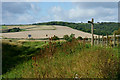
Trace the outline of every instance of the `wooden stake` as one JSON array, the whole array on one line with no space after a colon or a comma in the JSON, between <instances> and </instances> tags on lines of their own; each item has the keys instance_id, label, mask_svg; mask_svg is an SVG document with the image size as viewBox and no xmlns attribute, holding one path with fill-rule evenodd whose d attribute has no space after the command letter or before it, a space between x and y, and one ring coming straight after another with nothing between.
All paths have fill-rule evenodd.
<instances>
[{"instance_id":1,"label":"wooden stake","mask_svg":"<svg viewBox=\"0 0 120 80\"><path fill-rule=\"evenodd\" d=\"M106 41L107 39L106 44L108 47L109 43L108 35L107 33L107 36Z\"/></svg>"},{"instance_id":2,"label":"wooden stake","mask_svg":"<svg viewBox=\"0 0 120 80\"><path fill-rule=\"evenodd\" d=\"M98 40L97 44L100 44L100 35L98 35Z\"/></svg>"},{"instance_id":3,"label":"wooden stake","mask_svg":"<svg viewBox=\"0 0 120 80\"><path fill-rule=\"evenodd\" d=\"M91 23L92 21L91 28L91 35L92 33L91 43L92 47L94 44L94 37L93 33L94 25L93 23L94 21L93 17L92 19Z\"/></svg>"},{"instance_id":4,"label":"wooden stake","mask_svg":"<svg viewBox=\"0 0 120 80\"><path fill-rule=\"evenodd\" d=\"M115 40L116 36L117 35L113 34L113 44L114 48L116 44L116 38Z\"/></svg>"},{"instance_id":5,"label":"wooden stake","mask_svg":"<svg viewBox=\"0 0 120 80\"><path fill-rule=\"evenodd\" d=\"M104 46L104 36L102 34L102 46Z\"/></svg>"}]
</instances>

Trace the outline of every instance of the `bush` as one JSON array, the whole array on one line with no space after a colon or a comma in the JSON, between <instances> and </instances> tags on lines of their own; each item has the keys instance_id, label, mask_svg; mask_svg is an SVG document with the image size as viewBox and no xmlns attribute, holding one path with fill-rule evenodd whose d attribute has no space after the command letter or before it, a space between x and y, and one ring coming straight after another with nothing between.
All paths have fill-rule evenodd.
<instances>
[{"instance_id":1,"label":"bush","mask_svg":"<svg viewBox=\"0 0 120 80\"><path fill-rule=\"evenodd\" d=\"M52 40L59 40L59 37L54 35L52 38L51 36Z\"/></svg>"},{"instance_id":2,"label":"bush","mask_svg":"<svg viewBox=\"0 0 120 80\"><path fill-rule=\"evenodd\" d=\"M84 40L88 40L88 38L84 38Z\"/></svg>"},{"instance_id":3,"label":"bush","mask_svg":"<svg viewBox=\"0 0 120 80\"><path fill-rule=\"evenodd\" d=\"M67 39L68 41L69 37L68 35L64 35L63 37L66 41Z\"/></svg>"},{"instance_id":4,"label":"bush","mask_svg":"<svg viewBox=\"0 0 120 80\"><path fill-rule=\"evenodd\" d=\"M75 36L75 34L71 34L70 37L70 38L74 38Z\"/></svg>"},{"instance_id":5,"label":"bush","mask_svg":"<svg viewBox=\"0 0 120 80\"><path fill-rule=\"evenodd\" d=\"M18 32L22 30L19 28L11 28L13 29L8 29L8 32Z\"/></svg>"},{"instance_id":6,"label":"bush","mask_svg":"<svg viewBox=\"0 0 120 80\"><path fill-rule=\"evenodd\" d=\"M75 34L71 34L70 36L66 35L63 36L63 37L66 41L71 42L74 38L75 40Z\"/></svg>"},{"instance_id":7,"label":"bush","mask_svg":"<svg viewBox=\"0 0 120 80\"><path fill-rule=\"evenodd\" d=\"M84 39L80 36L76 39L81 40L82 40Z\"/></svg>"}]
</instances>

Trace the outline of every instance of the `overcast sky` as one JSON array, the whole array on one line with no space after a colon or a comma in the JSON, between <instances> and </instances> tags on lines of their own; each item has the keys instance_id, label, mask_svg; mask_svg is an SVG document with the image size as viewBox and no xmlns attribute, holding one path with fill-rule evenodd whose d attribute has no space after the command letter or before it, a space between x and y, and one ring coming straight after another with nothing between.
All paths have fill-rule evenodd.
<instances>
[{"instance_id":1,"label":"overcast sky","mask_svg":"<svg viewBox=\"0 0 120 80\"><path fill-rule=\"evenodd\" d=\"M86 22L92 18L96 19L95 20L95 22L117 22L118 20L118 3L116 2L3 2L2 5L2 23L5 24L22 24L33 23L40 22L57 21L61 21L78 22Z\"/></svg>"}]
</instances>

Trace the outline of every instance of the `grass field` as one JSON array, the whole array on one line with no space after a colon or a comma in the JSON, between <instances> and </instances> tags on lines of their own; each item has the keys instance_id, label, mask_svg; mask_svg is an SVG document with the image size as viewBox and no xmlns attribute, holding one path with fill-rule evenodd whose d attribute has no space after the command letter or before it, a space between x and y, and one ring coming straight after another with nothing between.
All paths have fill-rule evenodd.
<instances>
[{"instance_id":1,"label":"grass field","mask_svg":"<svg viewBox=\"0 0 120 80\"><path fill-rule=\"evenodd\" d=\"M76 73L78 76L80 78L113 78L118 77L119 73L118 74L119 68L118 64L119 62L118 48L105 47L97 46L91 47L89 43L81 42L76 41L78 40L73 39L72 42L60 41L48 42L40 42L42 41L34 42L24 42L10 41L9 42L4 40L3 44L3 78L74 78Z\"/></svg>"}]
</instances>

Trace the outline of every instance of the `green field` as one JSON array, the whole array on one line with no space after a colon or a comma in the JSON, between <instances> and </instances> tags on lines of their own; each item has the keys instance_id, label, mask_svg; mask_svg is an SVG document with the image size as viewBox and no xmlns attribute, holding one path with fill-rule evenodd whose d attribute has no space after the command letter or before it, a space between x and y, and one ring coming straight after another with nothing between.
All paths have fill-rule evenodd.
<instances>
[{"instance_id":1,"label":"green field","mask_svg":"<svg viewBox=\"0 0 120 80\"><path fill-rule=\"evenodd\" d=\"M91 47L89 43L78 42L77 40L73 39L72 42L60 41L45 42L41 41L31 41L19 42L16 40L3 41L2 46L3 44L2 52L3 50L3 78L74 78L75 74L78 74L78 77L81 78L114 78L118 77L119 73L118 74L119 69L118 65L119 61L118 53L118 48L105 47L97 46Z\"/></svg>"}]
</instances>

